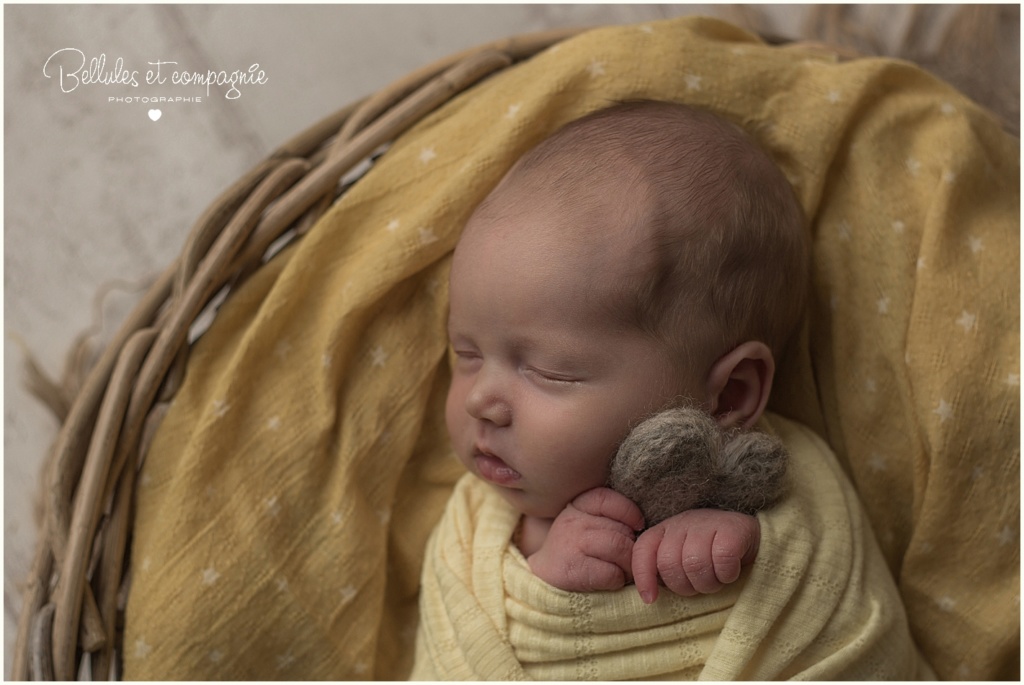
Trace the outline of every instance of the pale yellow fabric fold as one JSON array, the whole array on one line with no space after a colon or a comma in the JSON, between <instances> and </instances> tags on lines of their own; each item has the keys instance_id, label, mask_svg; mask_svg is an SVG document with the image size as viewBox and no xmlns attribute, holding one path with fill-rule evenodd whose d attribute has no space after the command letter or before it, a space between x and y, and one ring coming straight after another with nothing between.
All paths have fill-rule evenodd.
<instances>
[{"instance_id":1,"label":"pale yellow fabric fold","mask_svg":"<svg viewBox=\"0 0 1024 685\"><path fill-rule=\"evenodd\" d=\"M616 99L671 99L706 106L748 128L790 178L809 219L814 243L813 295L808 326L775 381L773 407L822 434L851 475L909 611L913 634L943 678L1014 677L1019 667L1019 145L968 99L910 64L878 59L841 63L805 49L764 46L757 38L720 21L688 18L590 31L482 82L408 131L300 242L263 267L222 306L211 328L194 348L184 382L159 431L140 474L125 633L125 676L130 679L404 678L410 671L422 548L462 470L449 454L442 413L448 372L445 334L449 256L469 213L524 151L560 126Z\"/></svg>"},{"instance_id":2,"label":"pale yellow fabric fold","mask_svg":"<svg viewBox=\"0 0 1024 685\"><path fill-rule=\"evenodd\" d=\"M791 453L790 492L780 504L760 514L763 543L756 562L740 581L717 594L686 598L663 591L654 605L644 605L632 585L615 592L573 593L555 589L534 576L511 540L519 516L496 492L470 474L461 479L427 547L421 596L421 616L413 678L424 680L572 680L703 679L707 680L840 679L900 680L935 677L913 643L900 597L852 487L829 448L805 426L773 416L764 423L784 440Z\"/></svg>"}]
</instances>

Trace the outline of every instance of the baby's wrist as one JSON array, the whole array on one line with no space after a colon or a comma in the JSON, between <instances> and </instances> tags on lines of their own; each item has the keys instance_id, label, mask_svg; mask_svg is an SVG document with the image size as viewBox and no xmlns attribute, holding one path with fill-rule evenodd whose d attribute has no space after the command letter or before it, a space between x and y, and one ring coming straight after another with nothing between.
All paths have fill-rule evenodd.
<instances>
[{"instance_id":1,"label":"baby's wrist","mask_svg":"<svg viewBox=\"0 0 1024 685\"><path fill-rule=\"evenodd\" d=\"M552 522L548 520L522 515L512 537L512 541L527 560L542 549Z\"/></svg>"}]
</instances>

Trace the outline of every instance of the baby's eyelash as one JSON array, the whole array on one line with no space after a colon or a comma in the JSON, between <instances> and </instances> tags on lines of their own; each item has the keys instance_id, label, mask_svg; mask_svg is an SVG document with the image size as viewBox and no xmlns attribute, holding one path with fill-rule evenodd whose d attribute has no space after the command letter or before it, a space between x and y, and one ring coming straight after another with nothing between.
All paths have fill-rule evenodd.
<instances>
[{"instance_id":1,"label":"baby's eyelash","mask_svg":"<svg viewBox=\"0 0 1024 685\"><path fill-rule=\"evenodd\" d=\"M462 348L455 348L453 347L451 351L454 357L454 361L461 366L476 364L481 357L479 353L475 350Z\"/></svg>"},{"instance_id":2,"label":"baby's eyelash","mask_svg":"<svg viewBox=\"0 0 1024 685\"><path fill-rule=\"evenodd\" d=\"M564 375L546 371L533 367L527 367L527 370L539 376L545 380L550 382L569 385L579 383L579 379Z\"/></svg>"}]
</instances>

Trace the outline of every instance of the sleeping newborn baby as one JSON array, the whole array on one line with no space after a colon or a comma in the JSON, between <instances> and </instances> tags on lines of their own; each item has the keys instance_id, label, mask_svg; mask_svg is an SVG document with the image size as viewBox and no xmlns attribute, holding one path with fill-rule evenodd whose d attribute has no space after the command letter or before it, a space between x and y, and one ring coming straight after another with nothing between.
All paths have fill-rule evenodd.
<instances>
[{"instance_id":1,"label":"sleeping newborn baby","mask_svg":"<svg viewBox=\"0 0 1024 685\"><path fill-rule=\"evenodd\" d=\"M673 103L634 102L615 105L571 123L522 157L471 216L456 248L451 269L449 331L454 366L445 415L455 454L467 468L429 542L424 564L414 679L438 679L819 678L913 678L921 667L896 590L847 481L823 442L801 426L765 413L778 355L803 318L810 247L800 208L780 170L738 126L708 112Z\"/></svg>"}]
</instances>

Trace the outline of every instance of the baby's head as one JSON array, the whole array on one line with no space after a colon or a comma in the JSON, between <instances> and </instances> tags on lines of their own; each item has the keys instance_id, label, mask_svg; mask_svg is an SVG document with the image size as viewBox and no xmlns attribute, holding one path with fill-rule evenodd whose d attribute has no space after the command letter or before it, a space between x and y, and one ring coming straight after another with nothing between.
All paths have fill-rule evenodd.
<instances>
[{"instance_id":1,"label":"baby's head","mask_svg":"<svg viewBox=\"0 0 1024 685\"><path fill-rule=\"evenodd\" d=\"M805 301L809 250L800 209L782 173L740 128L709 113L676 104L643 102L618 105L573 122L526 154L474 212L456 249L452 268L450 333L457 360L446 415L457 453L472 471L495 484L523 513L550 518L578 493L603 483L611 456L631 426L655 410L684 399L705 407L724 425L751 426L767 403L776 357L799 321Z\"/></svg>"}]
</instances>

